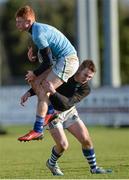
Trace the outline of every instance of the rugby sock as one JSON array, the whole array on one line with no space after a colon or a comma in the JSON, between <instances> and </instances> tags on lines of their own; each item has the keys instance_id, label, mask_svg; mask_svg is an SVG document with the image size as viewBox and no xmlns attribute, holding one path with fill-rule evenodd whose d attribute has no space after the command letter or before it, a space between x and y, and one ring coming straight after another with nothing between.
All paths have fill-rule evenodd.
<instances>
[{"instance_id":1,"label":"rugby sock","mask_svg":"<svg viewBox=\"0 0 129 180\"><path fill-rule=\"evenodd\" d=\"M48 109L47 114L53 114L55 112L54 108L52 104L50 104L49 106L48 104Z\"/></svg>"},{"instance_id":2,"label":"rugby sock","mask_svg":"<svg viewBox=\"0 0 129 180\"><path fill-rule=\"evenodd\" d=\"M95 154L94 149L83 149L82 148L83 154L87 160L89 164L91 169L95 169L96 167L96 158Z\"/></svg>"},{"instance_id":3,"label":"rugby sock","mask_svg":"<svg viewBox=\"0 0 129 180\"><path fill-rule=\"evenodd\" d=\"M56 154L58 153L54 150L54 146L52 149L51 158L49 160L50 165L55 166L58 159L58 157L59 159L62 154Z\"/></svg>"},{"instance_id":4,"label":"rugby sock","mask_svg":"<svg viewBox=\"0 0 129 180\"><path fill-rule=\"evenodd\" d=\"M44 125L47 125L48 124L50 119L51 119L55 112L55 110L52 104L51 103L48 107L48 109L47 113L45 117L45 121Z\"/></svg>"},{"instance_id":5,"label":"rugby sock","mask_svg":"<svg viewBox=\"0 0 129 180\"><path fill-rule=\"evenodd\" d=\"M35 121L33 130L39 133L42 133L43 131L44 118L38 115L36 115L36 121Z\"/></svg>"}]
</instances>

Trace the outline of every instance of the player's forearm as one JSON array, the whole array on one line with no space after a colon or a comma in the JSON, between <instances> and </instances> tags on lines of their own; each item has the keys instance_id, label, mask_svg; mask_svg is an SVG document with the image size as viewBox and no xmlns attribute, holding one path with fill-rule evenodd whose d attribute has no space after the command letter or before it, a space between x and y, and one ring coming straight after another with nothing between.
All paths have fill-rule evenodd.
<instances>
[{"instance_id":1,"label":"player's forearm","mask_svg":"<svg viewBox=\"0 0 129 180\"><path fill-rule=\"evenodd\" d=\"M33 71L36 76L39 76L40 75L45 71L50 68L53 64L53 60L51 51L49 47L39 50L39 57L38 57L40 62L41 62L40 66L35 70Z\"/></svg>"},{"instance_id":2,"label":"player's forearm","mask_svg":"<svg viewBox=\"0 0 129 180\"><path fill-rule=\"evenodd\" d=\"M27 91L31 94L29 95L32 96L36 95L33 89L31 88Z\"/></svg>"},{"instance_id":3,"label":"player's forearm","mask_svg":"<svg viewBox=\"0 0 129 180\"><path fill-rule=\"evenodd\" d=\"M69 97L69 105L73 105L74 103L74 105L80 102L81 101L90 94L90 90L91 91L89 86L87 85L85 88L80 90L75 93L74 94L70 99Z\"/></svg>"},{"instance_id":4,"label":"player's forearm","mask_svg":"<svg viewBox=\"0 0 129 180\"><path fill-rule=\"evenodd\" d=\"M50 68L51 68L52 64L51 65L48 61L47 63L42 63L37 69L32 72L37 76L41 75L43 72Z\"/></svg>"},{"instance_id":5,"label":"player's forearm","mask_svg":"<svg viewBox=\"0 0 129 180\"><path fill-rule=\"evenodd\" d=\"M50 96L50 98L49 98L52 104L56 110L61 111L65 111L71 108L74 104L69 103L69 98L66 97L62 95L57 92L56 93Z\"/></svg>"}]
</instances>

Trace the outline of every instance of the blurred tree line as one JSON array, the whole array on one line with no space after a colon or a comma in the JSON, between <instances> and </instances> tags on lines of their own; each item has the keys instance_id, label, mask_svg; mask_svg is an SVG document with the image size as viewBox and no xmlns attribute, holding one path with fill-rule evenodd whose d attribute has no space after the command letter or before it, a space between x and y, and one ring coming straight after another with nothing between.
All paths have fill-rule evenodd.
<instances>
[{"instance_id":1,"label":"blurred tree line","mask_svg":"<svg viewBox=\"0 0 129 180\"><path fill-rule=\"evenodd\" d=\"M38 0L34 1L30 0L24 0L20 1L14 0L10 0L5 4L3 13L1 19L1 26L2 42L3 46L2 51L4 47L5 48L4 52L6 52L6 58L2 58L7 62L2 62L3 79L2 84L9 84L7 83L16 84L20 84L24 83L24 79L23 75L25 75L26 71L35 67L35 64L30 63L27 59L27 53L28 47L32 42L30 37L28 37L28 33L24 32L20 32L16 29L15 24L15 13L19 7L26 5L28 5L32 6L32 7L36 13L37 19L37 21L53 25L54 26L61 30L70 40L73 44L75 44L74 40L75 38L75 34L74 21L73 10L75 5L74 0L67 1L65 0ZM6 69L8 65L9 69Z\"/></svg>"},{"instance_id":2,"label":"blurred tree line","mask_svg":"<svg viewBox=\"0 0 129 180\"><path fill-rule=\"evenodd\" d=\"M120 62L121 70L122 84L129 84L129 3L128 1L128 6L126 6L126 4L123 6L119 6L119 15L120 13L119 20L119 24L120 40Z\"/></svg>"},{"instance_id":3,"label":"blurred tree line","mask_svg":"<svg viewBox=\"0 0 129 180\"><path fill-rule=\"evenodd\" d=\"M25 83L24 78L26 71L35 67L35 64L31 64L27 59L27 49L30 44L30 38L26 32L22 33L17 30L15 26L15 13L18 8L27 4L33 7L36 13L37 17L37 21L45 23L52 25L56 27L65 34L75 47L77 47L76 40L76 11L76 0L18 0L8 0L6 4L2 8L3 13L0 14L1 24L1 35L2 44L1 53L5 55L2 60L2 72L3 76L2 83L4 85L9 83L13 84L21 84ZM120 5L119 8L119 20L120 42L120 52L121 74L122 84L129 84L129 25L129 13L127 8ZM98 0L99 16L99 25L100 43L101 65L102 66L103 41L102 18L101 14L102 12L102 0Z\"/></svg>"}]
</instances>

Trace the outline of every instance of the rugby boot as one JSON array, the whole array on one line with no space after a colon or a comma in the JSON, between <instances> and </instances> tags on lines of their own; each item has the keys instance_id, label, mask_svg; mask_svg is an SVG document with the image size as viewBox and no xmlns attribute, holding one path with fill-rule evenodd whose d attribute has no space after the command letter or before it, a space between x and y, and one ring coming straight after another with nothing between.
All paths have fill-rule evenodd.
<instances>
[{"instance_id":1,"label":"rugby boot","mask_svg":"<svg viewBox=\"0 0 129 180\"><path fill-rule=\"evenodd\" d=\"M110 169L104 169L100 167L97 166L96 168L92 169L90 169L90 172L93 174L104 174L111 173L113 171Z\"/></svg>"},{"instance_id":2,"label":"rugby boot","mask_svg":"<svg viewBox=\"0 0 129 180\"><path fill-rule=\"evenodd\" d=\"M58 118L58 113L53 113L55 114L47 114L45 117L45 121L44 126L45 126L50 122L55 119Z\"/></svg>"},{"instance_id":3,"label":"rugby boot","mask_svg":"<svg viewBox=\"0 0 129 180\"><path fill-rule=\"evenodd\" d=\"M46 165L52 173L54 176L63 176L64 175L60 169L57 163L56 162L55 166L52 166L49 162L49 158L46 163Z\"/></svg>"},{"instance_id":4,"label":"rugby boot","mask_svg":"<svg viewBox=\"0 0 129 180\"><path fill-rule=\"evenodd\" d=\"M25 141L23 142L34 140L42 140L43 138L43 133L40 133L33 130L31 130L31 131L23 136L19 137L18 140L21 141Z\"/></svg>"}]
</instances>

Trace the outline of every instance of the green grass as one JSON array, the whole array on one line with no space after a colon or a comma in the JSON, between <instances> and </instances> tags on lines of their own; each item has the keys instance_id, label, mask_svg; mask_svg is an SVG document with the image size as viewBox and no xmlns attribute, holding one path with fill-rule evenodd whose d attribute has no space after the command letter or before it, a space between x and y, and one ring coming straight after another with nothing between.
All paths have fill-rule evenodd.
<instances>
[{"instance_id":1,"label":"green grass","mask_svg":"<svg viewBox=\"0 0 129 180\"><path fill-rule=\"evenodd\" d=\"M50 155L51 151L51 147L55 144L51 137L48 131L45 132L45 137L43 141L40 141L21 143L17 141L17 136L22 135L30 129L30 126L16 126L14 127L7 127L8 135L0 135L0 179L61 179L125 179L129 178L129 128L118 129L102 127L90 127L89 130L91 136L94 143L95 151L96 151L97 161L99 165L105 168L110 168L113 170L113 174L99 175L94 175L90 174L88 164L84 158L81 151L81 146L73 136L66 131L67 136L69 141L69 149L64 153L63 157L59 160L59 164L61 168L64 173L64 177L56 177L52 176L48 169L47 169L45 165L46 161Z\"/></svg>"}]
</instances>

